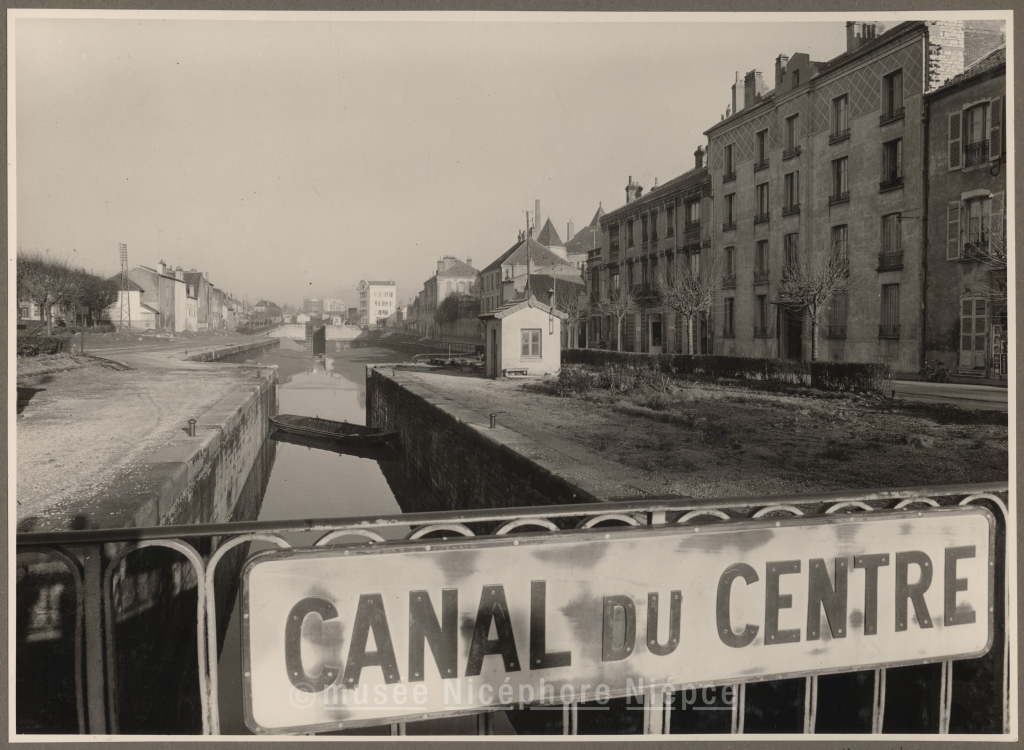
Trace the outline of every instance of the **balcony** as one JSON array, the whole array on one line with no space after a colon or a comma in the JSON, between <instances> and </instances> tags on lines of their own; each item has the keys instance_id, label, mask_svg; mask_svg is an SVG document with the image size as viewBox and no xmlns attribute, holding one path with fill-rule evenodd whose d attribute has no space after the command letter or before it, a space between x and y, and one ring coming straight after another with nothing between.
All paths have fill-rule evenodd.
<instances>
[{"instance_id":1,"label":"balcony","mask_svg":"<svg viewBox=\"0 0 1024 750\"><path fill-rule=\"evenodd\" d=\"M965 162L965 166L969 167L978 165L988 160L989 148L989 140L983 140L978 142L966 145L965 149L966 155Z\"/></svg>"},{"instance_id":2,"label":"balcony","mask_svg":"<svg viewBox=\"0 0 1024 750\"><path fill-rule=\"evenodd\" d=\"M880 126L899 120L904 119L905 107L901 107L890 112L884 113L880 116Z\"/></svg>"},{"instance_id":3,"label":"balcony","mask_svg":"<svg viewBox=\"0 0 1024 750\"><path fill-rule=\"evenodd\" d=\"M829 196L829 206L849 202L850 196L849 191L845 191Z\"/></svg>"},{"instance_id":4,"label":"balcony","mask_svg":"<svg viewBox=\"0 0 1024 750\"><path fill-rule=\"evenodd\" d=\"M729 274L722 277L722 289L734 289L736 285L736 278L735 274Z\"/></svg>"},{"instance_id":5,"label":"balcony","mask_svg":"<svg viewBox=\"0 0 1024 750\"><path fill-rule=\"evenodd\" d=\"M832 145L850 139L850 128L846 128L835 132L829 135L829 144Z\"/></svg>"},{"instance_id":6,"label":"balcony","mask_svg":"<svg viewBox=\"0 0 1024 750\"><path fill-rule=\"evenodd\" d=\"M880 253L878 257L878 271L895 270L903 269L903 255L902 251L892 251Z\"/></svg>"},{"instance_id":7,"label":"balcony","mask_svg":"<svg viewBox=\"0 0 1024 750\"><path fill-rule=\"evenodd\" d=\"M974 239L968 238L964 242L959 255L959 259L975 261L998 260L998 253L994 251L990 251L989 243L987 237L983 237L980 239Z\"/></svg>"},{"instance_id":8,"label":"balcony","mask_svg":"<svg viewBox=\"0 0 1024 750\"><path fill-rule=\"evenodd\" d=\"M735 181L736 177L736 171L731 171L725 173L722 180L723 184L728 182Z\"/></svg>"},{"instance_id":9,"label":"balcony","mask_svg":"<svg viewBox=\"0 0 1024 750\"><path fill-rule=\"evenodd\" d=\"M767 157L765 159L755 162L753 166L753 171L757 172L768 168L770 161Z\"/></svg>"},{"instance_id":10,"label":"balcony","mask_svg":"<svg viewBox=\"0 0 1024 750\"><path fill-rule=\"evenodd\" d=\"M755 326L753 330L753 334L754 338L767 338L768 334L766 326Z\"/></svg>"},{"instance_id":11,"label":"balcony","mask_svg":"<svg viewBox=\"0 0 1024 750\"><path fill-rule=\"evenodd\" d=\"M879 339L900 339L900 325L879 325Z\"/></svg>"},{"instance_id":12,"label":"balcony","mask_svg":"<svg viewBox=\"0 0 1024 750\"><path fill-rule=\"evenodd\" d=\"M782 212L783 216L786 216L800 213L800 203L795 203L783 207Z\"/></svg>"},{"instance_id":13,"label":"balcony","mask_svg":"<svg viewBox=\"0 0 1024 750\"><path fill-rule=\"evenodd\" d=\"M685 232L690 232L695 230L699 230L702 225L699 219L695 221L686 221L684 226Z\"/></svg>"},{"instance_id":14,"label":"balcony","mask_svg":"<svg viewBox=\"0 0 1024 750\"><path fill-rule=\"evenodd\" d=\"M754 270L754 284L757 285L768 284L769 282L770 273L768 269L764 269L760 270Z\"/></svg>"},{"instance_id":15,"label":"balcony","mask_svg":"<svg viewBox=\"0 0 1024 750\"><path fill-rule=\"evenodd\" d=\"M902 175L894 176L880 182L879 192L884 192L898 188L902 188L904 184L904 180Z\"/></svg>"},{"instance_id":16,"label":"balcony","mask_svg":"<svg viewBox=\"0 0 1024 750\"><path fill-rule=\"evenodd\" d=\"M846 338L846 325L841 326L833 325L828 327L827 338L833 340Z\"/></svg>"},{"instance_id":17,"label":"balcony","mask_svg":"<svg viewBox=\"0 0 1024 750\"><path fill-rule=\"evenodd\" d=\"M801 152L801 147L797 145L787 149L783 151L783 160L787 160L794 157L799 155Z\"/></svg>"},{"instance_id":18,"label":"balcony","mask_svg":"<svg viewBox=\"0 0 1024 750\"><path fill-rule=\"evenodd\" d=\"M761 213L755 214L754 219L754 224L757 224L769 222L770 218L770 212Z\"/></svg>"},{"instance_id":19,"label":"balcony","mask_svg":"<svg viewBox=\"0 0 1024 750\"><path fill-rule=\"evenodd\" d=\"M699 227L695 229L688 229L684 234L682 240L682 245L685 246L700 244L700 231Z\"/></svg>"},{"instance_id":20,"label":"balcony","mask_svg":"<svg viewBox=\"0 0 1024 750\"><path fill-rule=\"evenodd\" d=\"M736 224L734 220L723 222L722 227L722 231L730 231L736 229Z\"/></svg>"}]
</instances>

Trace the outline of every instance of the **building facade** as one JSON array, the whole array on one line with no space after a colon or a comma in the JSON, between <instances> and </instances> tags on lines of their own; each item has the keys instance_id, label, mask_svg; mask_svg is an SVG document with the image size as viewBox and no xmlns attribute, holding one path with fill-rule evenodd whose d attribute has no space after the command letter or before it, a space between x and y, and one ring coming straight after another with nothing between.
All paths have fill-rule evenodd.
<instances>
[{"instance_id":1,"label":"building facade","mask_svg":"<svg viewBox=\"0 0 1024 750\"><path fill-rule=\"evenodd\" d=\"M516 243L480 272L481 313L488 313L515 299L524 292L528 274L543 274L569 279L577 279L581 277L580 269L568 262L564 256L531 238L525 238L521 232Z\"/></svg>"},{"instance_id":2,"label":"building facade","mask_svg":"<svg viewBox=\"0 0 1024 750\"><path fill-rule=\"evenodd\" d=\"M810 359L812 329L806 314L790 312L776 303L782 278L790 262L826 252L847 256L850 270L846 289L836 293L819 317L819 358L842 361L887 361L898 371L917 371L924 355L925 250L926 148L925 94L963 72L966 38L964 22L903 22L886 32L881 23L847 23L847 51L828 62L812 62L805 54L781 55L775 61L775 88L769 92L759 71L751 71L733 87L733 103L725 119L708 130L712 185L716 193L714 253L732 271L716 305L715 352L745 356Z\"/></svg>"},{"instance_id":3,"label":"building facade","mask_svg":"<svg viewBox=\"0 0 1024 750\"><path fill-rule=\"evenodd\" d=\"M630 176L626 189L626 204L599 217L602 238L599 247L591 251L587 266L587 288L591 305L586 334L588 346L619 349L619 320L603 306L613 297L628 289L638 302L638 309L626 315L621 327L621 351L653 353L686 353L688 339L681 316L661 305L656 294L658 281L669 278L682 263L698 272L702 263L711 262L711 221L713 213L710 175L704 163L705 150L700 146L695 153L695 168L643 194L641 188ZM694 348L696 353L707 353L711 346L711 328L707 319L694 321Z\"/></svg>"},{"instance_id":4,"label":"building facade","mask_svg":"<svg viewBox=\"0 0 1024 750\"><path fill-rule=\"evenodd\" d=\"M464 295L478 295L479 291L478 280L480 275L478 271L472 267L471 258L463 262L451 255L447 255L437 261L437 268L434 275L427 279L424 284L421 308L421 314L432 318L439 304L451 294Z\"/></svg>"},{"instance_id":5,"label":"building facade","mask_svg":"<svg viewBox=\"0 0 1024 750\"><path fill-rule=\"evenodd\" d=\"M382 281L361 280L357 286L357 290L360 327L370 326L375 327L382 324L397 308L397 288L394 280Z\"/></svg>"},{"instance_id":6,"label":"building facade","mask_svg":"<svg viewBox=\"0 0 1024 750\"><path fill-rule=\"evenodd\" d=\"M924 271L926 275L925 358L940 361L952 372L965 376L1006 379L1008 363L1006 187L1007 173L1005 119L1006 81L1006 51L1005 46L984 56L962 74L925 97L928 114L928 250Z\"/></svg>"}]
</instances>

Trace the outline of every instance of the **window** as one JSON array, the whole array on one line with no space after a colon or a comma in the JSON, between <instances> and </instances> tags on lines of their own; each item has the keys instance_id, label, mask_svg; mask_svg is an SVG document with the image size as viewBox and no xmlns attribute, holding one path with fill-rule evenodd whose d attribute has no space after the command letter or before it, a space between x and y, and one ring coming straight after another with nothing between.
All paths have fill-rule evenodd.
<instances>
[{"instance_id":1,"label":"window","mask_svg":"<svg viewBox=\"0 0 1024 750\"><path fill-rule=\"evenodd\" d=\"M611 288L613 292L617 293L620 288L620 277L617 269L611 275Z\"/></svg>"},{"instance_id":2,"label":"window","mask_svg":"<svg viewBox=\"0 0 1024 750\"><path fill-rule=\"evenodd\" d=\"M666 208L666 236L669 237L674 236L675 232L674 230L675 212L673 205L669 204Z\"/></svg>"},{"instance_id":3,"label":"window","mask_svg":"<svg viewBox=\"0 0 1024 750\"><path fill-rule=\"evenodd\" d=\"M899 338L900 331L899 320L899 284L886 284L881 287L881 304L879 338Z\"/></svg>"},{"instance_id":4,"label":"window","mask_svg":"<svg viewBox=\"0 0 1024 750\"><path fill-rule=\"evenodd\" d=\"M848 176L848 157L843 157L832 161L832 194L830 197L830 204L844 201L849 199Z\"/></svg>"},{"instance_id":5,"label":"window","mask_svg":"<svg viewBox=\"0 0 1024 750\"><path fill-rule=\"evenodd\" d=\"M849 257L848 250L848 225L838 225L831 227L830 238L830 244L832 251L837 257L845 259Z\"/></svg>"},{"instance_id":6,"label":"window","mask_svg":"<svg viewBox=\"0 0 1024 750\"><path fill-rule=\"evenodd\" d=\"M734 144L727 144L724 149L724 156L725 162L724 169L725 173L723 181L727 181L735 178L734 148Z\"/></svg>"},{"instance_id":7,"label":"window","mask_svg":"<svg viewBox=\"0 0 1024 750\"><path fill-rule=\"evenodd\" d=\"M723 287L735 287L735 278L736 274L735 265L735 247L726 247L724 250L724 266Z\"/></svg>"},{"instance_id":8,"label":"window","mask_svg":"<svg viewBox=\"0 0 1024 750\"><path fill-rule=\"evenodd\" d=\"M883 144L883 168L881 184L881 189L902 185L902 139L897 139Z\"/></svg>"},{"instance_id":9,"label":"window","mask_svg":"<svg viewBox=\"0 0 1024 750\"><path fill-rule=\"evenodd\" d=\"M755 310L754 337L767 337L767 295L757 295L755 299Z\"/></svg>"},{"instance_id":10,"label":"window","mask_svg":"<svg viewBox=\"0 0 1024 750\"><path fill-rule=\"evenodd\" d=\"M725 220L723 224L723 231L733 229L735 228L735 194L729 194L725 196Z\"/></svg>"},{"instance_id":11,"label":"window","mask_svg":"<svg viewBox=\"0 0 1024 750\"><path fill-rule=\"evenodd\" d=\"M658 260L656 256L651 258L650 264L650 275L649 280L656 283L656 282L660 281L658 273L659 272L658 265L659 267Z\"/></svg>"},{"instance_id":12,"label":"window","mask_svg":"<svg viewBox=\"0 0 1024 750\"><path fill-rule=\"evenodd\" d=\"M796 70L791 74L792 78L792 87L794 88L800 85L800 71Z\"/></svg>"},{"instance_id":13,"label":"window","mask_svg":"<svg viewBox=\"0 0 1024 750\"><path fill-rule=\"evenodd\" d=\"M526 358L541 358L541 329L521 329L521 357Z\"/></svg>"},{"instance_id":14,"label":"window","mask_svg":"<svg viewBox=\"0 0 1024 750\"><path fill-rule=\"evenodd\" d=\"M784 273L790 273L798 264L798 233L791 233L784 236Z\"/></svg>"},{"instance_id":15,"label":"window","mask_svg":"<svg viewBox=\"0 0 1024 750\"><path fill-rule=\"evenodd\" d=\"M650 215L651 229L651 239L656 241L659 237L658 232L658 210L653 210Z\"/></svg>"},{"instance_id":16,"label":"window","mask_svg":"<svg viewBox=\"0 0 1024 750\"><path fill-rule=\"evenodd\" d=\"M848 106L848 96L844 94L832 100L832 129L831 134L836 140L849 135Z\"/></svg>"},{"instance_id":17,"label":"window","mask_svg":"<svg viewBox=\"0 0 1024 750\"><path fill-rule=\"evenodd\" d=\"M687 230L699 228L700 224L700 206L699 201L693 201L685 203L685 216L686 228Z\"/></svg>"},{"instance_id":18,"label":"window","mask_svg":"<svg viewBox=\"0 0 1024 750\"><path fill-rule=\"evenodd\" d=\"M641 232L642 236L641 239L643 243L649 242L649 236L648 217L646 214L641 216Z\"/></svg>"},{"instance_id":19,"label":"window","mask_svg":"<svg viewBox=\"0 0 1024 750\"><path fill-rule=\"evenodd\" d=\"M987 160L989 148L988 133L989 118L988 113L988 102L966 110L963 114L963 130L964 146L966 153L965 166L974 166Z\"/></svg>"},{"instance_id":20,"label":"window","mask_svg":"<svg viewBox=\"0 0 1024 750\"><path fill-rule=\"evenodd\" d=\"M755 247L754 270L754 284L767 283L769 278L769 253L767 240L761 240L756 243Z\"/></svg>"},{"instance_id":21,"label":"window","mask_svg":"<svg viewBox=\"0 0 1024 750\"><path fill-rule=\"evenodd\" d=\"M799 191L799 172L791 172L784 175L784 213L793 213L798 212L800 204Z\"/></svg>"},{"instance_id":22,"label":"window","mask_svg":"<svg viewBox=\"0 0 1024 750\"><path fill-rule=\"evenodd\" d=\"M690 263L690 269L692 277L699 277L700 273L700 262L701 254L699 250L695 250L689 255Z\"/></svg>"},{"instance_id":23,"label":"window","mask_svg":"<svg viewBox=\"0 0 1024 750\"><path fill-rule=\"evenodd\" d=\"M766 166L768 161L768 145L767 140L768 130L761 130L756 135L757 160L758 164L754 167L762 166Z\"/></svg>"},{"instance_id":24,"label":"window","mask_svg":"<svg viewBox=\"0 0 1024 750\"><path fill-rule=\"evenodd\" d=\"M882 217L883 227L883 254L890 255L902 252L901 239L901 215L897 213L887 215Z\"/></svg>"},{"instance_id":25,"label":"window","mask_svg":"<svg viewBox=\"0 0 1024 750\"><path fill-rule=\"evenodd\" d=\"M769 183L765 182L758 185L756 187L757 212L755 216L755 223L766 221L769 219Z\"/></svg>"},{"instance_id":26,"label":"window","mask_svg":"<svg viewBox=\"0 0 1024 750\"><path fill-rule=\"evenodd\" d=\"M785 146L787 153L798 148L799 134L799 115L795 114L785 119L785 131L786 137Z\"/></svg>"},{"instance_id":27,"label":"window","mask_svg":"<svg viewBox=\"0 0 1024 750\"><path fill-rule=\"evenodd\" d=\"M627 247L634 247L634 220L629 219L626 224L626 241Z\"/></svg>"},{"instance_id":28,"label":"window","mask_svg":"<svg viewBox=\"0 0 1024 750\"><path fill-rule=\"evenodd\" d=\"M609 247L611 252L617 252L619 249L619 224L613 224L609 226Z\"/></svg>"},{"instance_id":29,"label":"window","mask_svg":"<svg viewBox=\"0 0 1024 750\"><path fill-rule=\"evenodd\" d=\"M882 123L902 116L904 112L902 71L897 71L883 77L883 108Z\"/></svg>"},{"instance_id":30,"label":"window","mask_svg":"<svg viewBox=\"0 0 1024 750\"><path fill-rule=\"evenodd\" d=\"M841 290L834 293L830 302L828 324L828 338L833 339L841 339L846 337L848 296L846 290Z\"/></svg>"},{"instance_id":31,"label":"window","mask_svg":"<svg viewBox=\"0 0 1024 750\"><path fill-rule=\"evenodd\" d=\"M991 209L991 199L986 197L969 199L965 205L964 216L966 224L964 236L968 251L986 250L989 243L989 232Z\"/></svg>"},{"instance_id":32,"label":"window","mask_svg":"<svg viewBox=\"0 0 1024 750\"><path fill-rule=\"evenodd\" d=\"M724 305L723 314L723 335L727 337L734 337L734 298L730 297L723 298Z\"/></svg>"}]
</instances>

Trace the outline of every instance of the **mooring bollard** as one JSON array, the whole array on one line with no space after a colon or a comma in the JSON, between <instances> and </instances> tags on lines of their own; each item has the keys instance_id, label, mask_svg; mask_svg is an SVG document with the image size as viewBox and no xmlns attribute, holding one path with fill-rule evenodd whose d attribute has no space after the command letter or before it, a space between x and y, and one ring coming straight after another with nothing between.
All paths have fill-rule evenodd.
<instances>
[{"instance_id":1,"label":"mooring bollard","mask_svg":"<svg viewBox=\"0 0 1024 750\"><path fill-rule=\"evenodd\" d=\"M496 414L491 413L493 414L489 414L490 426L491 429L495 428L496 424Z\"/></svg>"},{"instance_id":2,"label":"mooring bollard","mask_svg":"<svg viewBox=\"0 0 1024 750\"><path fill-rule=\"evenodd\" d=\"M196 428L197 420L194 418L190 418L188 421L188 434L193 437L196 436Z\"/></svg>"}]
</instances>

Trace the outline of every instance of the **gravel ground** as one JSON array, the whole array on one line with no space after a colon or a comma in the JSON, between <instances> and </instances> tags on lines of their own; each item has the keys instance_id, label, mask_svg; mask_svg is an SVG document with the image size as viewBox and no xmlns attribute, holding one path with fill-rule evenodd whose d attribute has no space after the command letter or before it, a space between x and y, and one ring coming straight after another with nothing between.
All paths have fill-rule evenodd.
<instances>
[{"instance_id":1,"label":"gravel ground","mask_svg":"<svg viewBox=\"0 0 1024 750\"><path fill-rule=\"evenodd\" d=\"M497 413L499 423L525 434L571 441L607 459L641 471L667 493L696 498L914 486L1008 479L1007 415L922 404L904 404L829 394L774 394L739 387L674 381L663 399L648 391L627 397L596 389L583 398L554 396L554 380L539 381L490 380L477 376L436 372L417 375L425 385L482 414Z\"/></svg>"}]
</instances>

